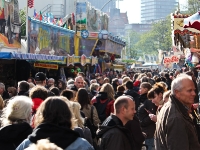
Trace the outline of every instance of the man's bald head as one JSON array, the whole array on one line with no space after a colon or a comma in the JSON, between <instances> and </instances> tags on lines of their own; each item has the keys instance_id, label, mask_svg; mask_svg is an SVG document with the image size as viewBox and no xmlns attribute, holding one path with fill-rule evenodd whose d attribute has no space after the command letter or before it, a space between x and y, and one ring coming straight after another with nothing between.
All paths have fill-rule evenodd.
<instances>
[{"instance_id":1,"label":"man's bald head","mask_svg":"<svg viewBox=\"0 0 200 150\"><path fill-rule=\"evenodd\" d=\"M122 107L128 108L129 102L129 101L133 101L133 98L129 96L124 96L126 95L122 96L121 96L116 99L114 103L114 108L115 114L119 114Z\"/></svg>"}]
</instances>

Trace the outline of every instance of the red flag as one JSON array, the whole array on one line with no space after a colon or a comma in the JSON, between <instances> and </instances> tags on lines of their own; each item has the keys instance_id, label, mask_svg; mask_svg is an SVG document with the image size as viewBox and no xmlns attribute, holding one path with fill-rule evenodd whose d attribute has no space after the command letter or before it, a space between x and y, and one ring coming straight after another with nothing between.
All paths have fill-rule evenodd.
<instances>
[{"instance_id":1,"label":"red flag","mask_svg":"<svg viewBox=\"0 0 200 150\"><path fill-rule=\"evenodd\" d=\"M30 8L34 7L34 0L28 0L28 7Z\"/></svg>"},{"instance_id":2,"label":"red flag","mask_svg":"<svg viewBox=\"0 0 200 150\"><path fill-rule=\"evenodd\" d=\"M40 16L39 20L42 21L42 14L40 10Z\"/></svg>"}]
</instances>

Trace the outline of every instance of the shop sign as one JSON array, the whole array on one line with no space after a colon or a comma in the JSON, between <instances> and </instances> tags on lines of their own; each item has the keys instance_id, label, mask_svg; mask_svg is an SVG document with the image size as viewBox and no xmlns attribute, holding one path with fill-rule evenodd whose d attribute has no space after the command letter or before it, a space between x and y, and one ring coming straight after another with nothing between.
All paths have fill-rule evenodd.
<instances>
[{"instance_id":1,"label":"shop sign","mask_svg":"<svg viewBox=\"0 0 200 150\"><path fill-rule=\"evenodd\" d=\"M57 70L58 69L58 65L54 64L50 64L38 63L34 63L34 67L42 68L51 69L56 69Z\"/></svg>"},{"instance_id":2,"label":"shop sign","mask_svg":"<svg viewBox=\"0 0 200 150\"><path fill-rule=\"evenodd\" d=\"M67 66L72 65L74 65L74 55L70 56L69 54L67 57Z\"/></svg>"},{"instance_id":3,"label":"shop sign","mask_svg":"<svg viewBox=\"0 0 200 150\"><path fill-rule=\"evenodd\" d=\"M81 64L83 67L86 63L86 56L83 54L81 57Z\"/></svg>"}]
</instances>

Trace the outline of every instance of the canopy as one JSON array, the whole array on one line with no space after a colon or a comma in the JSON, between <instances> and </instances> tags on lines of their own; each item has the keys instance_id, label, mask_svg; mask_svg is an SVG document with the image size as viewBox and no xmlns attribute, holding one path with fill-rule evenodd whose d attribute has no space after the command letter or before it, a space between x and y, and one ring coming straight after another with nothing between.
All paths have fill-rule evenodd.
<instances>
[{"instance_id":1,"label":"canopy","mask_svg":"<svg viewBox=\"0 0 200 150\"><path fill-rule=\"evenodd\" d=\"M39 60L54 61L64 61L65 59L65 57L63 56L47 55L43 54L38 54L24 53L20 53L4 52L0 52L0 59L15 59L30 60Z\"/></svg>"},{"instance_id":2,"label":"canopy","mask_svg":"<svg viewBox=\"0 0 200 150\"><path fill-rule=\"evenodd\" d=\"M200 31L200 12L198 12L189 17L184 19L184 28L192 28L196 29Z\"/></svg>"}]
</instances>

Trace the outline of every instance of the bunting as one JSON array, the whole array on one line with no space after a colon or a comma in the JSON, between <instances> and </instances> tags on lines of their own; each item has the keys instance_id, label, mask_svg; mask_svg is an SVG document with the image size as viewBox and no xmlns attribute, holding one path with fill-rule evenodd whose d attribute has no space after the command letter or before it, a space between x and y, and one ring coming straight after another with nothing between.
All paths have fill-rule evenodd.
<instances>
[{"instance_id":1,"label":"bunting","mask_svg":"<svg viewBox=\"0 0 200 150\"><path fill-rule=\"evenodd\" d=\"M28 6L29 8L33 8L34 6L34 0L28 0Z\"/></svg>"}]
</instances>

